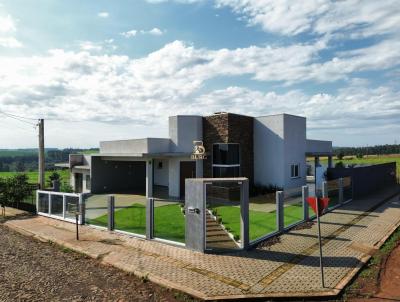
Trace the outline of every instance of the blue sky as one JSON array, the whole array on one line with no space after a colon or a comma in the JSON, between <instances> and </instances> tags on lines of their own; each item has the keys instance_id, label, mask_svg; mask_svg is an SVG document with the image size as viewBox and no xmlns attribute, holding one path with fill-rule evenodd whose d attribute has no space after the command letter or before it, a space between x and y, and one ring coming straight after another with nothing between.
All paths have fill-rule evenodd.
<instances>
[{"instance_id":1,"label":"blue sky","mask_svg":"<svg viewBox=\"0 0 400 302\"><path fill-rule=\"evenodd\" d=\"M296 1L290 0L163 0L108 1L0 0L0 111L31 118L46 118L46 146L59 147L82 147L97 146L99 140L122 139L152 136L167 137L167 116L178 114L208 114L220 110L257 116L284 112L306 116L308 120L308 138L333 139L335 146L371 145L400 142L400 88L400 7L395 0L372 1L368 0L329 1L325 0ZM3 116L3 126L0 130L0 148L31 147L36 146L36 132L30 125Z\"/></svg>"}]
</instances>

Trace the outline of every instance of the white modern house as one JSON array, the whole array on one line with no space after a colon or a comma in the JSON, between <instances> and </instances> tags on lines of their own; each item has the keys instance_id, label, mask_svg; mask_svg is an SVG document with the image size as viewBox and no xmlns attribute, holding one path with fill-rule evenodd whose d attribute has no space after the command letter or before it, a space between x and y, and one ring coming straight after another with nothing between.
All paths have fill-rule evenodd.
<instances>
[{"instance_id":1,"label":"white modern house","mask_svg":"<svg viewBox=\"0 0 400 302\"><path fill-rule=\"evenodd\" d=\"M306 185L306 157L315 157L316 162L321 155L332 158L332 142L306 139L306 118L287 114L254 117L222 112L207 116L180 115L169 117L169 138L148 138L100 142L100 150L99 154L83 155L71 155L69 165L71 172L71 184L76 192L108 193L141 192L150 198L160 191L172 198L180 198L184 196L184 183L186 178L248 177L250 185L277 186L285 189ZM202 144L206 152L201 156L193 156L194 144Z\"/></svg>"}]
</instances>

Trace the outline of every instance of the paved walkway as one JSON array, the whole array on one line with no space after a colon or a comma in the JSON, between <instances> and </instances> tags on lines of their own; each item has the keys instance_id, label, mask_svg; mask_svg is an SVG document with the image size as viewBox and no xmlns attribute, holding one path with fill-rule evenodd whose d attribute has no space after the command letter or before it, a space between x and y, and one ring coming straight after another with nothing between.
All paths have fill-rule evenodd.
<instances>
[{"instance_id":1,"label":"paved walkway","mask_svg":"<svg viewBox=\"0 0 400 302\"><path fill-rule=\"evenodd\" d=\"M81 228L81 241L75 241L74 225L43 217L10 220L5 223L9 227L42 240L50 240L102 260L106 264L110 264L139 276L147 276L151 281L186 292L202 299L219 299L261 297L281 297L330 296L338 294L362 266L400 224L400 204L398 196L388 198L398 192L397 188L364 199L352 202L322 217L322 227L325 261L326 288L322 288L320 284L318 248L315 225L310 229L295 230L280 236L280 241L272 246L220 255L203 254L156 242L148 241L108 232L85 226Z\"/></svg>"}]
</instances>

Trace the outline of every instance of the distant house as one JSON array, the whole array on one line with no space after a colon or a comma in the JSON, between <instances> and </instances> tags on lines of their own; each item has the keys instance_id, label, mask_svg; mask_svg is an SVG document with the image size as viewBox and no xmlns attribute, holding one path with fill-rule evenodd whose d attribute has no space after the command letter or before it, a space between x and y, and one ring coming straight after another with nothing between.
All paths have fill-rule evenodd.
<instances>
[{"instance_id":1,"label":"distant house","mask_svg":"<svg viewBox=\"0 0 400 302\"><path fill-rule=\"evenodd\" d=\"M274 185L285 189L306 185L306 157L332 156L332 142L306 139L306 118L287 114L254 117L222 112L207 116L180 115L169 117L169 138L149 138L100 142L100 150L98 154L70 156L69 167L71 171L71 184L76 192L108 193L127 192L141 192L151 197L158 190L163 190L169 197L180 198L184 196L184 182L186 178L202 177L206 178L235 177L248 177L251 185Z\"/></svg>"}]
</instances>

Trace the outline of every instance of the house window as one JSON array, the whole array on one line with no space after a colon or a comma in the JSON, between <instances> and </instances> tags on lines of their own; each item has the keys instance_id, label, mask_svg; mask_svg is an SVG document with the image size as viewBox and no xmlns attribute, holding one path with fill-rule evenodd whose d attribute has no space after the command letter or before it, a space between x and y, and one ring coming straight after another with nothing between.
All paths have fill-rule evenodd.
<instances>
[{"instance_id":1,"label":"house window","mask_svg":"<svg viewBox=\"0 0 400 302\"><path fill-rule=\"evenodd\" d=\"M213 177L215 178L240 177L240 167L239 144L213 144L213 160L212 165L213 173Z\"/></svg>"},{"instance_id":2,"label":"house window","mask_svg":"<svg viewBox=\"0 0 400 302\"><path fill-rule=\"evenodd\" d=\"M300 177L299 170L299 164L292 164L291 167L291 178L298 178Z\"/></svg>"},{"instance_id":3,"label":"house window","mask_svg":"<svg viewBox=\"0 0 400 302\"><path fill-rule=\"evenodd\" d=\"M87 190L91 190L91 180L90 175L86 175L86 188Z\"/></svg>"}]
</instances>

